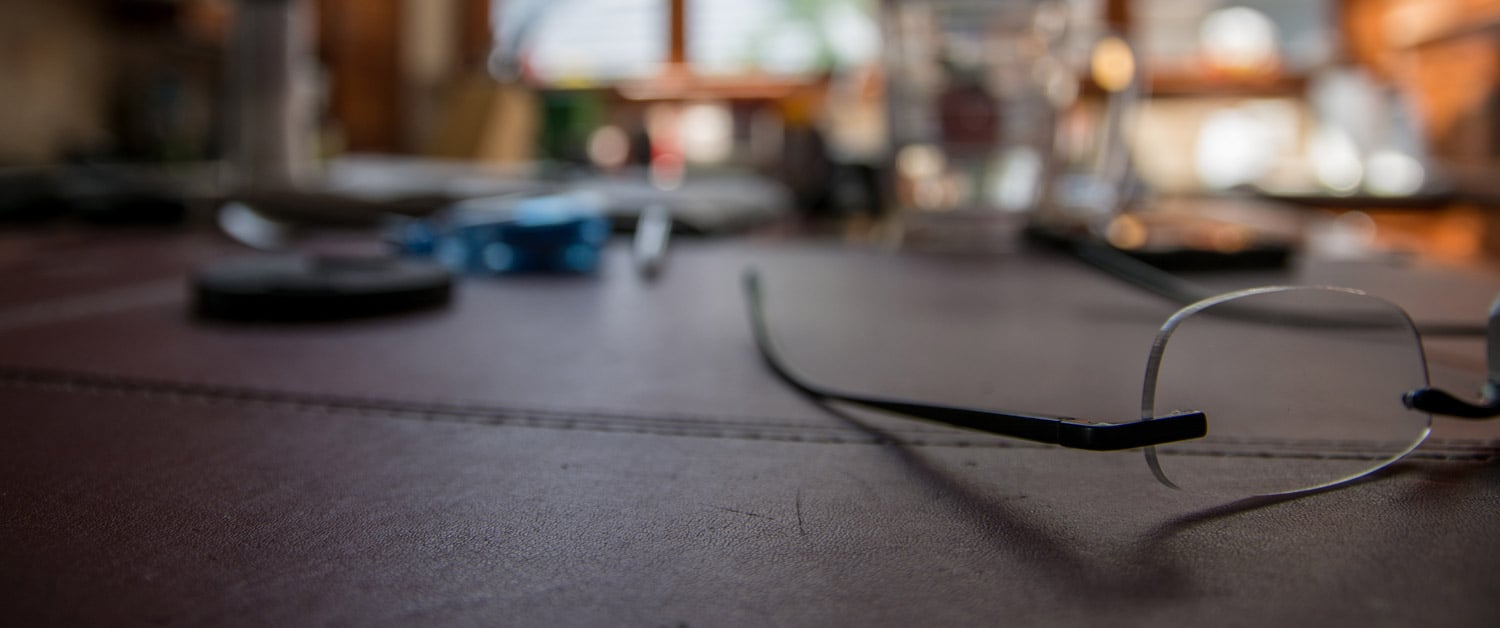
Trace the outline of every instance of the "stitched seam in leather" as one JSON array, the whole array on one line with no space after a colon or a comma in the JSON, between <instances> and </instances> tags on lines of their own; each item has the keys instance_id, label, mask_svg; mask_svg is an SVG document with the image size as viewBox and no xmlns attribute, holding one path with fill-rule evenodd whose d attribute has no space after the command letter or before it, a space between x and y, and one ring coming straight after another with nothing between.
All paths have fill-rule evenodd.
<instances>
[{"instance_id":1,"label":"stitched seam in leather","mask_svg":"<svg viewBox=\"0 0 1500 628\"><path fill-rule=\"evenodd\" d=\"M889 444L1006 449L1015 448L1042 449L1051 446L998 438L965 438L936 430L882 430L890 439L853 428L822 426L771 419L700 418L555 409L513 408L495 406L332 395L42 369L0 367L0 386L41 391L63 391L90 394L123 394L169 403L204 402L246 408L270 406L311 413L372 415L394 418L500 426L504 425L554 429L576 429L589 431L824 444ZM1304 441L1284 439L1204 439L1206 443L1230 448L1206 451L1161 451L1165 454L1216 457L1264 457L1286 459L1320 459L1364 456L1365 450L1358 441ZM1433 439L1407 457L1435 461L1482 462L1500 460L1500 441L1469 439ZM1271 451L1276 448L1300 448L1304 451ZM1232 449L1237 446L1254 448L1240 451Z\"/></svg>"},{"instance_id":2,"label":"stitched seam in leather","mask_svg":"<svg viewBox=\"0 0 1500 628\"><path fill-rule=\"evenodd\" d=\"M149 400L172 402L207 402L242 408L281 407L295 411L386 416L394 418L564 429L799 442L880 444L888 440L855 429L772 420L688 417L554 409L523 408L365 397L331 395L54 370L0 367L0 386L34 390L78 392L88 394L125 394ZM949 438L939 444L954 446L1018 447L1039 448L1047 446L1024 442L974 442ZM903 435L896 442L914 445L932 444L922 437L929 433L942 439L945 430L889 430Z\"/></svg>"}]
</instances>

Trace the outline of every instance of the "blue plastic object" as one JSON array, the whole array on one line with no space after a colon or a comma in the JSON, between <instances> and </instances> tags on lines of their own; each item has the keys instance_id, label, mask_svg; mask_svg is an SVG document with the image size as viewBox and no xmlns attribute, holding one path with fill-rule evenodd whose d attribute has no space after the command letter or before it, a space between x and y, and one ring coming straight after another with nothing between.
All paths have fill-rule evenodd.
<instances>
[{"instance_id":1,"label":"blue plastic object","mask_svg":"<svg viewBox=\"0 0 1500 628\"><path fill-rule=\"evenodd\" d=\"M562 194L543 196L475 199L458 203L433 218L407 221L396 228L397 247L405 254L416 256L434 256L453 271L471 274L538 273L591 273L598 268L601 249L610 235L610 223L601 210L602 205L593 196L578 194Z\"/></svg>"}]
</instances>

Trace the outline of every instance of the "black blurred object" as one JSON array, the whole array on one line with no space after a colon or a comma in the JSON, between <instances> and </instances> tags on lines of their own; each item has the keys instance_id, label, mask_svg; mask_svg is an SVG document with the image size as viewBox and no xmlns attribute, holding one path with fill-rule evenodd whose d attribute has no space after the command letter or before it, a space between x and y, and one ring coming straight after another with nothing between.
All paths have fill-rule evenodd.
<instances>
[{"instance_id":1,"label":"black blurred object","mask_svg":"<svg viewBox=\"0 0 1500 628\"><path fill-rule=\"evenodd\" d=\"M0 171L0 223L38 222L56 218L64 214L67 208L59 193L56 177L50 170L37 168Z\"/></svg>"},{"instance_id":2,"label":"black blurred object","mask_svg":"<svg viewBox=\"0 0 1500 628\"><path fill-rule=\"evenodd\" d=\"M1288 267L1294 247L1284 243L1260 243L1229 251L1184 246L1158 247L1135 249L1114 249L1128 256L1163 270L1176 272L1191 271L1214 272L1223 271L1279 269Z\"/></svg>"},{"instance_id":3,"label":"black blurred object","mask_svg":"<svg viewBox=\"0 0 1500 628\"><path fill-rule=\"evenodd\" d=\"M450 301L452 277L448 270L435 262L391 257L321 256L274 256L245 258L217 264L201 270L192 280L195 312L201 317L226 320L280 322L337 320L378 316L442 306Z\"/></svg>"},{"instance_id":4,"label":"black blurred object","mask_svg":"<svg viewBox=\"0 0 1500 628\"><path fill-rule=\"evenodd\" d=\"M148 167L121 165L88 165L19 169L0 173L0 222L32 222L68 217L96 224L121 225L170 225L182 222L188 214L187 196L182 185L168 176Z\"/></svg>"},{"instance_id":5,"label":"black blurred object","mask_svg":"<svg viewBox=\"0 0 1500 628\"><path fill-rule=\"evenodd\" d=\"M1259 198L1291 205L1328 209L1419 209L1442 208L1464 200L1454 187L1431 187L1411 194L1399 195L1376 195L1368 194L1338 195L1312 192L1298 193L1272 190L1258 187L1249 187L1245 191Z\"/></svg>"},{"instance_id":6,"label":"black blurred object","mask_svg":"<svg viewBox=\"0 0 1500 628\"><path fill-rule=\"evenodd\" d=\"M1114 257L1123 257L1146 263L1159 270L1173 272L1216 272L1225 271L1283 269L1289 265L1297 243L1293 240L1247 226L1206 219L1178 217L1158 218L1135 221L1144 232L1137 246L1119 247L1090 230L1083 229L1072 231L1030 225L1025 232L1029 240L1051 247L1073 251L1084 245L1097 249L1109 249Z\"/></svg>"},{"instance_id":7,"label":"black blurred object","mask_svg":"<svg viewBox=\"0 0 1500 628\"><path fill-rule=\"evenodd\" d=\"M815 215L829 213L834 209L833 184L837 167L829 155L826 141L821 131L812 126L790 126L785 131L778 178L790 189L796 210L803 213Z\"/></svg>"},{"instance_id":8,"label":"black blurred object","mask_svg":"<svg viewBox=\"0 0 1500 628\"><path fill-rule=\"evenodd\" d=\"M180 16L183 3L175 0L113 0L103 4L107 11L107 16L119 24L142 26L160 26L170 24Z\"/></svg>"},{"instance_id":9,"label":"black blurred object","mask_svg":"<svg viewBox=\"0 0 1500 628\"><path fill-rule=\"evenodd\" d=\"M170 225L182 222L188 213L187 204L180 186L155 170L142 168L88 165L67 168L62 172L62 193L75 217L85 221L100 224L129 224Z\"/></svg>"}]
</instances>

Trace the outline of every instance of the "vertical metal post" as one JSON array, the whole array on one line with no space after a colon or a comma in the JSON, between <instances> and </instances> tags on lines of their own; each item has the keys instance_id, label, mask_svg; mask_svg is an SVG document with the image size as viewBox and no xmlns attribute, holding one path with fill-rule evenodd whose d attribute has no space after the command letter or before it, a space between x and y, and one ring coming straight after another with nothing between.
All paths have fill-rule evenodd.
<instances>
[{"instance_id":1,"label":"vertical metal post","mask_svg":"<svg viewBox=\"0 0 1500 628\"><path fill-rule=\"evenodd\" d=\"M237 5L227 70L229 102L227 152L232 169L233 189L283 189L291 187L310 170L315 142L314 89L311 63L314 8L307 0L241 0Z\"/></svg>"}]
</instances>

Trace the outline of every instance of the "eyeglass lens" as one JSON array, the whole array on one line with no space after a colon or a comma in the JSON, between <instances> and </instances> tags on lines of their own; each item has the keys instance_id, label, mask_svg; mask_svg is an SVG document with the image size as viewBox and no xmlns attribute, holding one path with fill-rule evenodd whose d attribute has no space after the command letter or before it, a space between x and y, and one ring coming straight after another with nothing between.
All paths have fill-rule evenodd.
<instances>
[{"instance_id":1,"label":"eyeglass lens","mask_svg":"<svg viewBox=\"0 0 1500 628\"><path fill-rule=\"evenodd\" d=\"M1429 433L1430 415L1404 407L1401 394L1427 385L1426 367L1418 335L1404 312L1390 302L1351 291L1317 288L1273 288L1240 292L1186 308L1165 325L1153 351L1143 394L1143 419L1189 408L1206 412L1209 421L1207 438L1147 449L1147 459L1160 480L1183 489L1224 494L1257 495L1293 492L1347 481L1386 466L1416 447Z\"/></svg>"}]
</instances>

